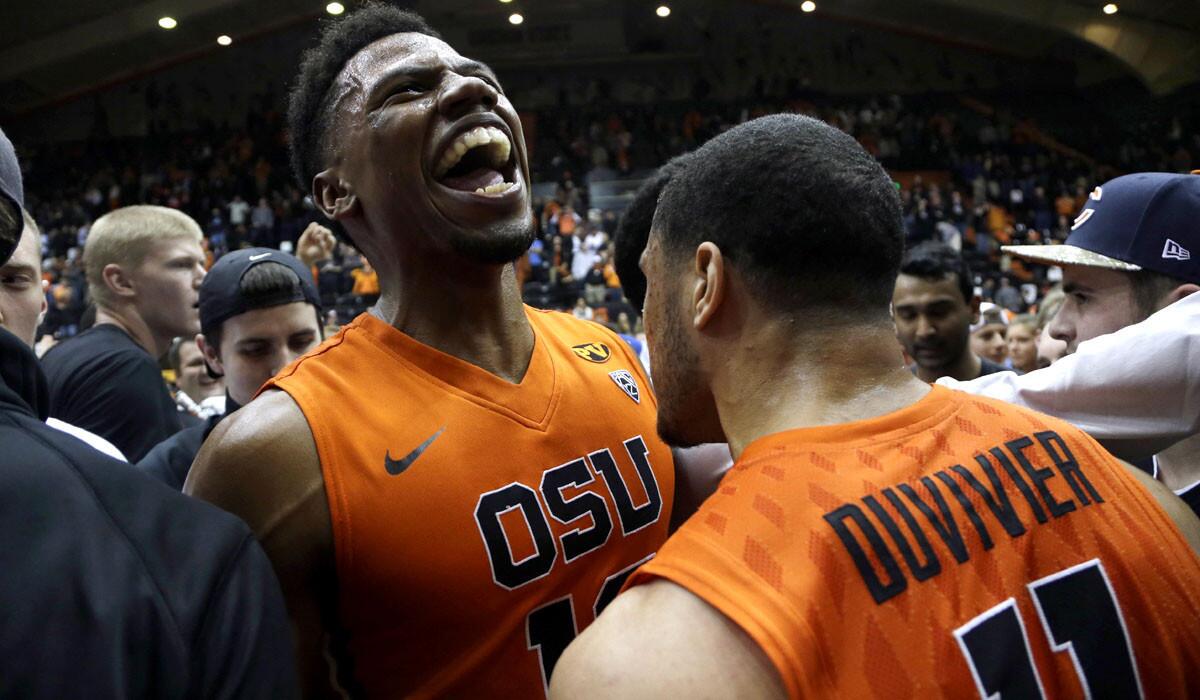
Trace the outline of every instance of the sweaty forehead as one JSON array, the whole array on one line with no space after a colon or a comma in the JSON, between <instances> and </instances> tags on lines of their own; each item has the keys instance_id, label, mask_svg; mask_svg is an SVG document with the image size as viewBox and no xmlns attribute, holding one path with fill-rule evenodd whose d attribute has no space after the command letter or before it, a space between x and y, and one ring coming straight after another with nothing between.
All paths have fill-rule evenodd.
<instances>
[{"instance_id":1,"label":"sweaty forehead","mask_svg":"<svg viewBox=\"0 0 1200 700\"><path fill-rule=\"evenodd\" d=\"M386 36L367 45L347 61L331 89L332 96L331 104L335 110L350 109L360 105L375 84L398 69L436 66L443 63L454 64L463 60L457 52L442 40L420 33L407 32Z\"/></svg>"}]
</instances>

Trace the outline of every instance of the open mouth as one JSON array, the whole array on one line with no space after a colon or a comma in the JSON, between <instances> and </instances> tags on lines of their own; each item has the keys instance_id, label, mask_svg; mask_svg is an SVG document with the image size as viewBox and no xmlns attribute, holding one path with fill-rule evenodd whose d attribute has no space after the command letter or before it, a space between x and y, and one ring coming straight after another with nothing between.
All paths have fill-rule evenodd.
<instances>
[{"instance_id":1,"label":"open mouth","mask_svg":"<svg viewBox=\"0 0 1200 700\"><path fill-rule=\"evenodd\" d=\"M478 194L493 195L503 194L517 186L516 166L510 139L501 129L488 126L479 126L462 133L446 147L433 171L434 179L440 184L450 189Z\"/></svg>"}]
</instances>

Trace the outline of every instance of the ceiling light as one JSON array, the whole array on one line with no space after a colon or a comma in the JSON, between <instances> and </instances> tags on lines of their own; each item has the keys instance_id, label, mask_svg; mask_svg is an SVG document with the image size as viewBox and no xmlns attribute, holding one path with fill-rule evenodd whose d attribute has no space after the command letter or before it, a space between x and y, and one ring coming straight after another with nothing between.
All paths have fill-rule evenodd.
<instances>
[{"instance_id":1,"label":"ceiling light","mask_svg":"<svg viewBox=\"0 0 1200 700\"><path fill-rule=\"evenodd\" d=\"M814 12L816 9L816 3L811 0L806 0L801 3L800 7L803 12L808 13Z\"/></svg>"},{"instance_id":2,"label":"ceiling light","mask_svg":"<svg viewBox=\"0 0 1200 700\"><path fill-rule=\"evenodd\" d=\"M344 5L339 2L332 2L325 6L326 12L331 15L338 15L342 14L345 10Z\"/></svg>"},{"instance_id":3,"label":"ceiling light","mask_svg":"<svg viewBox=\"0 0 1200 700\"><path fill-rule=\"evenodd\" d=\"M222 46L227 46L231 45L232 41L231 37L227 35L220 35L217 39L217 43Z\"/></svg>"},{"instance_id":4,"label":"ceiling light","mask_svg":"<svg viewBox=\"0 0 1200 700\"><path fill-rule=\"evenodd\" d=\"M656 10L656 15L661 18L666 18L671 14L671 10L668 6L664 5L659 5Z\"/></svg>"},{"instance_id":5,"label":"ceiling light","mask_svg":"<svg viewBox=\"0 0 1200 700\"><path fill-rule=\"evenodd\" d=\"M164 16L158 20L158 24L161 28L169 30L175 28L177 25L177 21L173 18L168 16Z\"/></svg>"},{"instance_id":6,"label":"ceiling light","mask_svg":"<svg viewBox=\"0 0 1200 700\"><path fill-rule=\"evenodd\" d=\"M518 13L514 13L509 16L508 20L511 24L515 25L519 25L523 23L524 17Z\"/></svg>"},{"instance_id":7,"label":"ceiling light","mask_svg":"<svg viewBox=\"0 0 1200 700\"><path fill-rule=\"evenodd\" d=\"M507 4L512 2L514 0L498 0L502 3Z\"/></svg>"},{"instance_id":8,"label":"ceiling light","mask_svg":"<svg viewBox=\"0 0 1200 700\"><path fill-rule=\"evenodd\" d=\"M1103 6L1103 12L1109 15L1116 14L1119 10L1118 6L1114 3L1109 3Z\"/></svg>"}]
</instances>

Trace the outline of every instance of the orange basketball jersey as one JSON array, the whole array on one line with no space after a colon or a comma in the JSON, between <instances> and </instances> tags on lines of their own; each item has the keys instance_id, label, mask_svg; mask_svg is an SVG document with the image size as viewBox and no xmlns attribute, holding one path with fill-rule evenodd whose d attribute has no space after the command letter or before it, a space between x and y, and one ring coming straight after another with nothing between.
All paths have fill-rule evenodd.
<instances>
[{"instance_id":1,"label":"orange basketball jersey","mask_svg":"<svg viewBox=\"0 0 1200 700\"><path fill-rule=\"evenodd\" d=\"M748 447L714 494L627 585L664 577L690 590L740 625L770 657L791 697L894 698L958 697L1038 698L1091 697L1198 697L1200 682L1200 563L1171 521L1137 482L1089 437L1058 419L935 386L926 398L896 413L851 424L789 431L761 438Z\"/></svg>"},{"instance_id":2,"label":"orange basketball jersey","mask_svg":"<svg viewBox=\"0 0 1200 700\"><path fill-rule=\"evenodd\" d=\"M526 309L537 338L528 370L521 384L511 384L475 366L421 344L368 313L361 316L312 353L293 364L270 384L287 392L300 405L313 432L322 467L334 535L338 592L339 674L345 684L372 697L540 697L560 652L618 592L626 577L664 543L675 481L670 451L656 436L656 401L637 358L619 337L602 327L564 314Z\"/></svg>"}]
</instances>

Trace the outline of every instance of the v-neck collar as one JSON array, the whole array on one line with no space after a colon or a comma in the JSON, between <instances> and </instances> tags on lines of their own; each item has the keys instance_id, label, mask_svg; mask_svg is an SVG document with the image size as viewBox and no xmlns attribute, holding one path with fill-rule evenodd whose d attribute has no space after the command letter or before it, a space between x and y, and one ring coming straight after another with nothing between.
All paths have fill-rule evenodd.
<instances>
[{"instance_id":1,"label":"v-neck collar","mask_svg":"<svg viewBox=\"0 0 1200 700\"><path fill-rule=\"evenodd\" d=\"M520 383L512 383L464 360L419 342L368 312L361 315L352 322L348 331L359 328L382 348L428 380L445 388L466 399L498 411L530 427L545 429L558 399L557 371L552 354L546 344L549 334L542 331L537 314L531 314L526 306L525 313L534 334L534 344L528 368Z\"/></svg>"}]
</instances>

